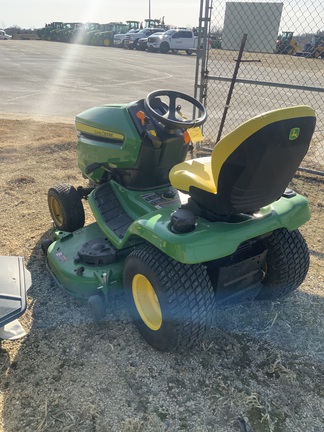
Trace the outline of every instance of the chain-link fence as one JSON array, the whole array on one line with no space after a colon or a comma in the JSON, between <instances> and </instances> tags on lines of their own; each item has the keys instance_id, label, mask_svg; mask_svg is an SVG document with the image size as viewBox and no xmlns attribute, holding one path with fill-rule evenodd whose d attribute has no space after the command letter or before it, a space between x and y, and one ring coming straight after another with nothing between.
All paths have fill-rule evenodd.
<instances>
[{"instance_id":1,"label":"chain-link fence","mask_svg":"<svg viewBox=\"0 0 324 432\"><path fill-rule=\"evenodd\" d=\"M289 0L282 2L226 2L222 0L201 0L201 10L200 23L205 36L205 48L197 63L196 94L205 104L208 110L208 120L204 127L205 145L212 145L222 136L241 123L262 112L287 106L304 104L312 106L317 111L317 124L310 151L303 162L303 167L317 174L324 174L324 28L324 3L318 0L302 1Z\"/></svg>"},{"instance_id":2,"label":"chain-link fence","mask_svg":"<svg viewBox=\"0 0 324 432\"><path fill-rule=\"evenodd\" d=\"M315 109L317 117L317 124L310 148L297 174L292 182L291 187L308 198L312 215L311 222L301 228L311 251L313 268L318 281L322 280L324 252L324 230L322 222L324 186L324 2L317 0L286 0L282 2L251 1L241 2L227 2L223 0L200 0L200 40L204 48L197 56L195 90L195 96L203 102L208 112L208 119L203 128L205 139L198 149L210 151L218 140L237 126L254 116L267 111L293 105L309 105Z\"/></svg>"}]
</instances>

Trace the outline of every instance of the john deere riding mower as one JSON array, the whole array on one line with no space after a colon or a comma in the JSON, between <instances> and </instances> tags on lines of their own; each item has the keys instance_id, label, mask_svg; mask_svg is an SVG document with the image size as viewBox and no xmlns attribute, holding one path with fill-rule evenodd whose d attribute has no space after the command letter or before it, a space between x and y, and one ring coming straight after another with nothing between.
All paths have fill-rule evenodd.
<instances>
[{"instance_id":1,"label":"john deere riding mower","mask_svg":"<svg viewBox=\"0 0 324 432\"><path fill-rule=\"evenodd\" d=\"M134 323L146 341L158 350L167 351L191 347L201 339L210 325L218 303L282 298L298 288L308 272L309 258L307 246L298 228L310 218L307 199L286 187L306 154L315 126L315 112L308 106L298 106L280 109L257 116L235 129L216 144L210 157L186 160L192 137L206 120L206 109L196 100L186 94L161 89L150 94L144 99L128 104L100 106L90 109L76 116L78 166L89 182L89 188L60 184L48 191L49 208L54 224L54 240L44 241L43 248L47 254L48 268L59 285L73 296L87 299L96 320L104 317L108 295L112 289L124 289ZM96 221L84 227L85 217L82 200L87 200ZM184 118L184 108L196 109L198 118Z\"/></svg>"}]
</instances>

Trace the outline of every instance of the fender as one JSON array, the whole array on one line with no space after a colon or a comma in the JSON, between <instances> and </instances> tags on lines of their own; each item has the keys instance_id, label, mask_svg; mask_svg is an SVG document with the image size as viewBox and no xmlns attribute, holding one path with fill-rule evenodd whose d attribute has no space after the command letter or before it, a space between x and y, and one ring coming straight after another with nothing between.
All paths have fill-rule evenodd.
<instances>
[{"instance_id":1,"label":"fender","mask_svg":"<svg viewBox=\"0 0 324 432\"><path fill-rule=\"evenodd\" d=\"M196 228L192 232L183 234L173 233L170 229L170 213L165 209L148 214L133 222L129 228L123 240L123 247L132 240L134 236L140 237L150 243L175 260L187 264L194 264L219 259L231 255L240 244L248 240L271 232L279 228L284 228L293 231L310 219L310 213L307 199L297 193L296 196L289 198L283 197L269 206L262 208L258 214L239 223L217 222L210 222L204 219L199 219Z\"/></svg>"}]
</instances>

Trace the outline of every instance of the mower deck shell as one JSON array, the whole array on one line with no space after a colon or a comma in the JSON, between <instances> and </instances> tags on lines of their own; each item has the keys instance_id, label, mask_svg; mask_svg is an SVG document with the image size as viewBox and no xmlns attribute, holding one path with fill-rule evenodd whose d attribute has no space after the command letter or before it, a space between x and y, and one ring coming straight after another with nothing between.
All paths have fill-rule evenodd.
<instances>
[{"instance_id":1,"label":"mower deck shell","mask_svg":"<svg viewBox=\"0 0 324 432\"><path fill-rule=\"evenodd\" d=\"M124 257L121 253L117 261L106 266L98 265L88 265L78 262L77 257L78 250L87 242L95 238L104 238L105 236L95 222L73 233L61 232L55 232L55 236L56 240L50 245L47 251L47 267L58 285L73 296L85 299L95 294L101 289L103 293L107 293L109 287L110 289L122 287L122 274Z\"/></svg>"}]
</instances>

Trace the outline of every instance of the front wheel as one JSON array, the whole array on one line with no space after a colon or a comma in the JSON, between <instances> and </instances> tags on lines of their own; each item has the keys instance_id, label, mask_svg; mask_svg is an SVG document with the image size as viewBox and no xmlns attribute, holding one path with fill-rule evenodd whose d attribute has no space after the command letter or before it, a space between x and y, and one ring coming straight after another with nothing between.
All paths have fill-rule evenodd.
<instances>
[{"instance_id":1,"label":"front wheel","mask_svg":"<svg viewBox=\"0 0 324 432\"><path fill-rule=\"evenodd\" d=\"M72 232L82 228L85 222L85 214L80 195L74 187L68 184L60 184L49 189L48 194L48 202L49 210L55 226L59 230Z\"/></svg>"},{"instance_id":2,"label":"front wheel","mask_svg":"<svg viewBox=\"0 0 324 432\"><path fill-rule=\"evenodd\" d=\"M187 265L175 261L152 246L147 246L132 252L125 261L124 274L124 287L126 297L134 323L145 340L154 348L161 351L175 351L181 349L189 349L200 341L211 324L215 308L215 299L213 289L205 267L199 264Z\"/></svg>"},{"instance_id":3,"label":"front wheel","mask_svg":"<svg viewBox=\"0 0 324 432\"><path fill-rule=\"evenodd\" d=\"M161 53L165 54L166 53L169 51L170 47L168 43L167 42L163 42L160 46L160 49Z\"/></svg>"},{"instance_id":4,"label":"front wheel","mask_svg":"<svg viewBox=\"0 0 324 432\"><path fill-rule=\"evenodd\" d=\"M265 269L265 277L262 283L262 287L255 300L276 300L284 297L290 294L298 288L304 280L307 274L309 267L309 253L307 245L301 233L297 230L291 232L284 228L274 231L266 240L266 245L268 250Z\"/></svg>"}]
</instances>

